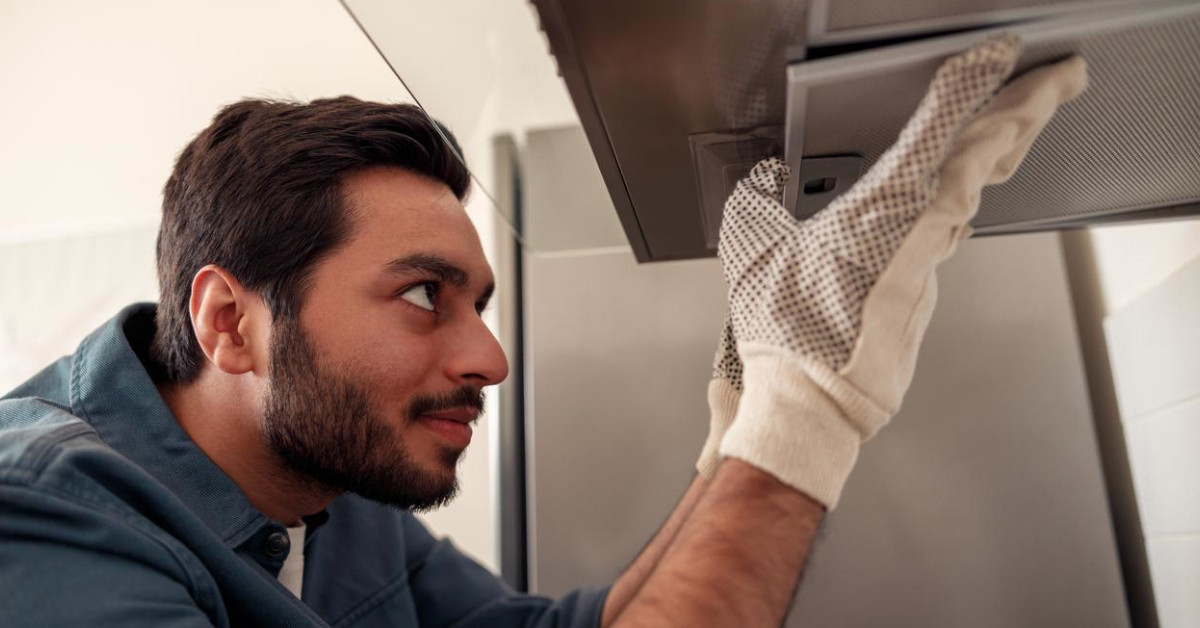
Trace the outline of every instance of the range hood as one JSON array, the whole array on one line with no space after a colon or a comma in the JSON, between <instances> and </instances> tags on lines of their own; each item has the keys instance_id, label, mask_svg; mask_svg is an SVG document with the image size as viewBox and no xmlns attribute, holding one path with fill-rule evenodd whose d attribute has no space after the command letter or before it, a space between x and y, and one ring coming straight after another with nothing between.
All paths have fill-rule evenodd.
<instances>
[{"instance_id":1,"label":"range hood","mask_svg":"<svg viewBox=\"0 0 1200 628\"><path fill-rule=\"evenodd\" d=\"M1083 95L1060 110L1012 181L986 190L974 225L979 235L1058 229L1110 222L1200 216L1200 1L966 0L708 0L608 0L533 0L621 223L639 262L713 256L724 198L755 162L768 155L784 156L794 173L785 201L798 217L810 216L856 180L893 141L942 61L998 31L1016 32L1026 44L1018 71L1079 52L1089 62L1091 85Z\"/></svg>"}]
</instances>

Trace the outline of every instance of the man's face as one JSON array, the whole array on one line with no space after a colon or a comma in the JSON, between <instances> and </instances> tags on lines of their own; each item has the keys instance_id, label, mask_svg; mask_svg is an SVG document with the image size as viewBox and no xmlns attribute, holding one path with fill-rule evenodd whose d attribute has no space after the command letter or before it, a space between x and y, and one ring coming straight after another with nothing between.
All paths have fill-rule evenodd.
<instances>
[{"instance_id":1,"label":"man's face","mask_svg":"<svg viewBox=\"0 0 1200 628\"><path fill-rule=\"evenodd\" d=\"M482 387L502 382L509 370L502 350L479 316L491 294L493 279L475 231L460 203L446 185L394 168L374 168L352 176L343 183L352 226L350 239L315 267L298 321L278 321L272 330L271 381L263 409L266 436L273 450L293 469L331 489L349 491L399 507L419 509L445 504L456 491L455 467L471 437L470 425L482 410Z\"/></svg>"}]
</instances>

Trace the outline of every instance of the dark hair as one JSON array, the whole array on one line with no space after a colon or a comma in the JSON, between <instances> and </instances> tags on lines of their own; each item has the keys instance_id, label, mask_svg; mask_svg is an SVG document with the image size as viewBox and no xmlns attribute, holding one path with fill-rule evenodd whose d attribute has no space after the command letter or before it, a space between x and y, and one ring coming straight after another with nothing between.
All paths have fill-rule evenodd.
<instances>
[{"instance_id":1,"label":"dark hair","mask_svg":"<svg viewBox=\"0 0 1200 628\"><path fill-rule=\"evenodd\" d=\"M296 317L303 300L307 278L313 265L347 240L352 225L343 199L342 182L352 173L377 164L395 166L445 183L461 201L470 184L469 171L446 141L455 142L449 132L414 105L370 103L346 96L303 103L251 99L224 107L207 127L182 151L164 188L163 213L157 244L157 271L161 292L151 353L156 379L185 384L195 379L202 367L203 355L190 323L189 306L192 279L202 266L214 263L232 274L244 287L260 293L275 319Z\"/></svg>"}]
</instances>

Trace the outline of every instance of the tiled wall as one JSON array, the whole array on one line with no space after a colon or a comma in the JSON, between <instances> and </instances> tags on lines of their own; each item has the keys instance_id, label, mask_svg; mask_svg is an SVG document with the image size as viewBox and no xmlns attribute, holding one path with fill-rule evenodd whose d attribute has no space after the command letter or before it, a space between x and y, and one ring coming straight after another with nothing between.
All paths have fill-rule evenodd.
<instances>
[{"instance_id":1,"label":"tiled wall","mask_svg":"<svg viewBox=\"0 0 1200 628\"><path fill-rule=\"evenodd\" d=\"M1108 316L1105 325L1114 378L1146 542L1160 624L1163 628L1200 627L1200 322L1200 257L1195 258L1155 286Z\"/></svg>"}]
</instances>

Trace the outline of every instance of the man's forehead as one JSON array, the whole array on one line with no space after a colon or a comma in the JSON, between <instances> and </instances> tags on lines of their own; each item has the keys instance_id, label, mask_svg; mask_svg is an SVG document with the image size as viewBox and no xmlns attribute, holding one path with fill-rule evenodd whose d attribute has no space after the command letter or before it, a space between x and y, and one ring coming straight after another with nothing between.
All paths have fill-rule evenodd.
<instances>
[{"instance_id":1,"label":"man's forehead","mask_svg":"<svg viewBox=\"0 0 1200 628\"><path fill-rule=\"evenodd\" d=\"M445 226L453 224L473 228L461 203L446 184L437 180L396 167L373 167L352 174L344 181L343 190L348 205L357 219L367 223L369 227L380 228L386 223L396 223L406 225L411 229L425 227L429 223Z\"/></svg>"},{"instance_id":2,"label":"man's forehead","mask_svg":"<svg viewBox=\"0 0 1200 628\"><path fill-rule=\"evenodd\" d=\"M465 272L468 283L477 284L491 283L492 274L483 252L477 232L461 203L444 183L397 168L371 168L347 178L344 189L353 222L351 246L385 270L435 265L430 263L412 265L399 263L405 261L431 262L435 260Z\"/></svg>"}]
</instances>

